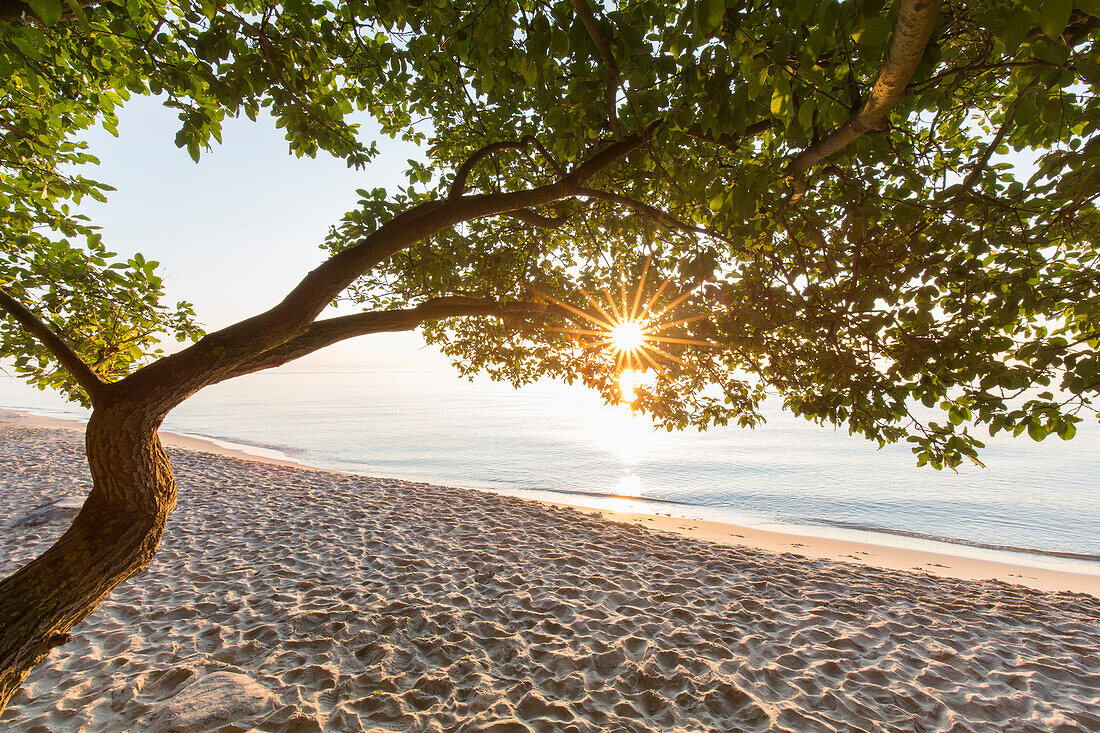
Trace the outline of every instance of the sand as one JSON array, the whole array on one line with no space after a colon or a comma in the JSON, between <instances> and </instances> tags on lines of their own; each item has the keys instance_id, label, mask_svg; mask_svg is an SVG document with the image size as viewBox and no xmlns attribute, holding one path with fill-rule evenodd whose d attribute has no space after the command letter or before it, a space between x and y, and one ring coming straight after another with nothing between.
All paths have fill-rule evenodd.
<instances>
[{"instance_id":1,"label":"sand","mask_svg":"<svg viewBox=\"0 0 1100 733\"><path fill-rule=\"evenodd\" d=\"M968 580L721 544L629 522L613 522L568 508L475 491L298 469L173 448L181 495L157 559L147 572L121 586L33 673L0 719L0 729L19 731L248 731L1100 731L1100 598L1085 593L1045 592L1006 582ZM27 427L0 421L0 573L6 575L45 548L65 527L73 509L40 510L58 499L74 505L89 488L79 432Z\"/></svg>"}]
</instances>

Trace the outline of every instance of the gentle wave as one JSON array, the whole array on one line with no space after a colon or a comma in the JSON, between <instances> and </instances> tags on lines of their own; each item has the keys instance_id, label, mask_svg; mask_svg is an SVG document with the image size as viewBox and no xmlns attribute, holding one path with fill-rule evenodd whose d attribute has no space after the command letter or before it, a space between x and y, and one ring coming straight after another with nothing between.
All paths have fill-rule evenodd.
<instances>
[{"instance_id":1,"label":"gentle wave","mask_svg":"<svg viewBox=\"0 0 1100 733\"><path fill-rule=\"evenodd\" d=\"M1047 550L1042 549L981 542L939 535L887 528L878 526L818 518L810 518L803 521L809 524L828 526L865 532L884 534L989 550L1092 562L1100 562L1100 555Z\"/></svg>"}]
</instances>

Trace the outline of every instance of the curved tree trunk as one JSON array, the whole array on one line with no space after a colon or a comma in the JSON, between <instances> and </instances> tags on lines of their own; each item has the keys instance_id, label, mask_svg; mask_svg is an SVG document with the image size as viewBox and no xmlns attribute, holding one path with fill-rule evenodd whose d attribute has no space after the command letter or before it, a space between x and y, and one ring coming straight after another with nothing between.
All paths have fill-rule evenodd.
<instances>
[{"instance_id":1,"label":"curved tree trunk","mask_svg":"<svg viewBox=\"0 0 1100 733\"><path fill-rule=\"evenodd\" d=\"M86 446L94 488L70 528L46 552L0 583L0 708L1 712L32 668L46 657L51 649L70 640L69 630L89 615L114 587L148 567L158 546L168 514L176 504L176 489L169 461L156 435L163 413L125 401L112 400L94 410L87 427Z\"/></svg>"},{"instance_id":2,"label":"curved tree trunk","mask_svg":"<svg viewBox=\"0 0 1100 733\"><path fill-rule=\"evenodd\" d=\"M45 321L0 289L0 307L45 345L96 404L85 437L94 488L70 528L42 555L0 584L0 713L28 674L53 648L69 640L68 630L88 616L115 586L143 570L151 562L177 495L169 461L155 433L166 413L203 387L237 376L280 364L345 338L379 331L411 329L428 318L545 310L543 303L497 304L465 298L424 303L412 309L317 320L322 311L356 279L403 248L462 222L497 215L534 217L544 225L556 221L534 213L533 208L593 191L584 185L604 169L646 144L653 122L642 133L632 134L605 146L553 182L518 191L467 195L458 184L447 199L423 202L394 217L353 246L338 253L311 272L274 308L208 335L187 348L146 365L117 383L105 383ZM476 162L500 147L493 143L470 159Z\"/></svg>"}]
</instances>

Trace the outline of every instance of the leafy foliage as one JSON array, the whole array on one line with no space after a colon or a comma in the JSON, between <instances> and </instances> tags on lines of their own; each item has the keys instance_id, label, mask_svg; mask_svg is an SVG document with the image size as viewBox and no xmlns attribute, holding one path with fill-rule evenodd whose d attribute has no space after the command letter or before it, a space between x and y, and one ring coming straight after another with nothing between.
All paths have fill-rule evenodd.
<instances>
[{"instance_id":1,"label":"leafy foliage","mask_svg":"<svg viewBox=\"0 0 1100 733\"><path fill-rule=\"evenodd\" d=\"M120 262L103 244L93 225L74 208L87 196L102 201L110 188L80 175L81 166L98 162L73 135L98 123L113 133L117 122L113 111L133 91L147 90L143 77L126 64L126 44L99 28L88 34L89 18L81 26L61 24L52 29L30 24L4 24L0 38L0 78L4 78L0 113L0 287L23 302L31 305L103 376L113 379L125 374L136 361L158 354L159 336L167 331L183 339L198 334L189 305L181 302L173 310L160 305L164 290L153 266L140 257ZM79 402L87 398L67 373L56 367L49 352L8 319L0 320L0 353L13 356L16 373L43 388L56 388ZM43 19L55 24L61 14L59 5L38 2L31 7Z\"/></svg>"},{"instance_id":2,"label":"leafy foliage","mask_svg":"<svg viewBox=\"0 0 1100 733\"><path fill-rule=\"evenodd\" d=\"M876 0L696 0L684 4L637 0L588 7L583 3L425 0L417 3L102 3L68 20L47 1L34 6L44 25L13 25L2 46L3 62L18 72L4 87L4 190L25 229L4 221L5 234L50 228L14 249L5 282L23 281L33 261L64 240L72 262L58 279L29 280L21 292L54 313L83 313L82 356L133 332L138 314L160 314L144 325L190 334L187 308L155 311L156 278L139 263L113 270L123 279L97 282L110 296L74 287L79 274L111 270L91 230L65 207L103 188L81 178L57 179L58 171L89 159L70 135L96 121L111 126L114 107L129 93L159 93L182 113L178 143L196 156L217 137L223 117L270 108L299 156L326 150L357 166L368 163L375 146L356 138L355 113L369 113L387 133L425 144L426 158L409 163L406 189L366 191L325 243L335 253L352 246L414 206L448 198L465 161L491 142L517 143L477 160L461 188L470 196L550 186L616 139L642 134L647 142L576 191L536 211L467 221L413 243L361 277L346 295L370 308L399 308L449 294L506 302L532 300L532 287L586 308L582 293L637 280L648 256L651 293L666 277L672 283L656 307L691 289L680 309L713 317L673 327L667 335L714 345L675 344L637 405L671 428L757 422L765 387L780 392L789 408L811 420L839 424L882 443L910 439L920 463L954 467L983 447L976 430L1070 437L1100 388L1100 288L1098 255L1100 8L1095 1L982 0L943 8L916 70L883 131L869 131L795 181L790 161L848 123L876 81L894 35L898 4ZM539 315L439 320L424 330L466 369L520 382L547 376L583 381L615 400L617 393L607 355L585 350L563 332L567 315L551 307ZM126 303L120 332L99 328L107 313L94 304L141 292ZM37 353L6 326L4 353ZM30 74L43 65L70 86L47 77L32 101ZM43 140L31 153L15 153L22 132ZM21 172L19 155L30 155L39 173ZM39 118L28 110L48 99ZM125 374L126 356L110 374Z\"/></svg>"},{"instance_id":3,"label":"leafy foliage","mask_svg":"<svg viewBox=\"0 0 1100 733\"><path fill-rule=\"evenodd\" d=\"M813 420L839 424L881 442L910 439L921 463L953 467L983 446L973 429L1069 437L1100 386L1097 356L1100 288L1097 250L1099 178L1097 9L1086 3L1052 12L1039 4L993 1L942 11L932 40L885 134L865 135L814 173L809 192L792 205L787 168L799 151L845 123L877 76L894 26L896 8L876 2L695 3L684 10L654 2L622 3L599 19L622 79L614 104L618 126L635 131L656 124L650 144L593 186L661 209L711 235L688 234L661 226L635 208L584 196L540 214L571 216L566 226L551 232L506 219L480 221L417 244L362 281L357 297L386 307L442 293L521 299L530 283L582 304L578 291L637 279L642 257L653 254L657 272L683 286L704 284L689 303L715 317L680 329L678 335L709 340L719 348L675 348L686 367L669 360L639 405L671 427L757 421L760 384L779 391L790 409ZM485 192L548 183L555 167L569 169L612 133L606 105L607 85L595 47L568 3L557 3L506 15L499 5L440 8L402 18L416 68L408 97L415 113L433 120L432 167L414 170L397 207L444 193L458 164L501 130L541 140L546 151L503 154L484 164L472 182ZM469 368L520 382L546 375L584 380L615 398L606 363L593 365L562 335L533 331L525 325L467 320L426 331ZM394 201L374 191L333 235L331 247L354 240L393 214ZM440 37L450 55L433 52Z\"/></svg>"},{"instance_id":4,"label":"leafy foliage","mask_svg":"<svg viewBox=\"0 0 1100 733\"><path fill-rule=\"evenodd\" d=\"M98 231L76 208L85 196L103 201L110 187L82 176L80 171L97 161L77 135L95 124L116 134L116 109L132 94L158 94L181 114L176 143L197 160L203 147L220 139L220 126L226 115L257 115L261 107L269 107L297 155L312 155L322 148L347 158L349 165L363 165L373 149L355 139L355 125L344 121L352 103L335 89L338 69L325 52L321 35L333 29L314 20L324 17L324 9L306 2L269 23L272 12L261 3L246 3L219 11L210 3L106 2L75 11L57 1L30 2L23 18L0 24L0 170L0 286L40 313L101 376L114 381L162 352L158 345L166 334L183 341L200 335L190 304L162 305L163 287L153 264L140 257L121 261L105 248ZM7 319L0 321L0 354L14 355L16 372L44 389L55 388L82 402L87 398L67 373L55 367L49 353Z\"/></svg>"}]
</instances>

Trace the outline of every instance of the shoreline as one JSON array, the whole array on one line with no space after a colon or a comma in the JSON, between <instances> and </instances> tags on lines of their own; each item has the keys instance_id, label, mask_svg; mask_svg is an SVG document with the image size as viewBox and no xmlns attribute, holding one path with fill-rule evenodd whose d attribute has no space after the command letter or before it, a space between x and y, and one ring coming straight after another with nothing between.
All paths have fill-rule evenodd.
<instances>
[{"instance_id":1,"label":"shoreline","mask_svg":"<svg viewBox=\"0 0 1100 733\"><path fill-rule=\"evenodd\" d=\"M609 521L635 525L657 532L668 532L733 547L750 547L770 552L893 570L924 572L937 577L965 580L994 580L1021 585L1043 591L1066 591L1084 593L1100 597L1100 562L1096 575L1018 562L1006 562L958 554L871 542L735 524L724 522L587 506L482 489L467 489L491 494L511 496L544 505L568 508ZM168 447L320 473L351 476L360 475L312 466L292 459L278 457L276 452L258 448L253 452L235 448L211 438L161 431L162 442ZM77 431L86 423L82 419L41 416L31 411L1 408L0 420L24 426ZM945 545L944 550L968 546L937 543Z\"/></svg>"}]
</instances>

